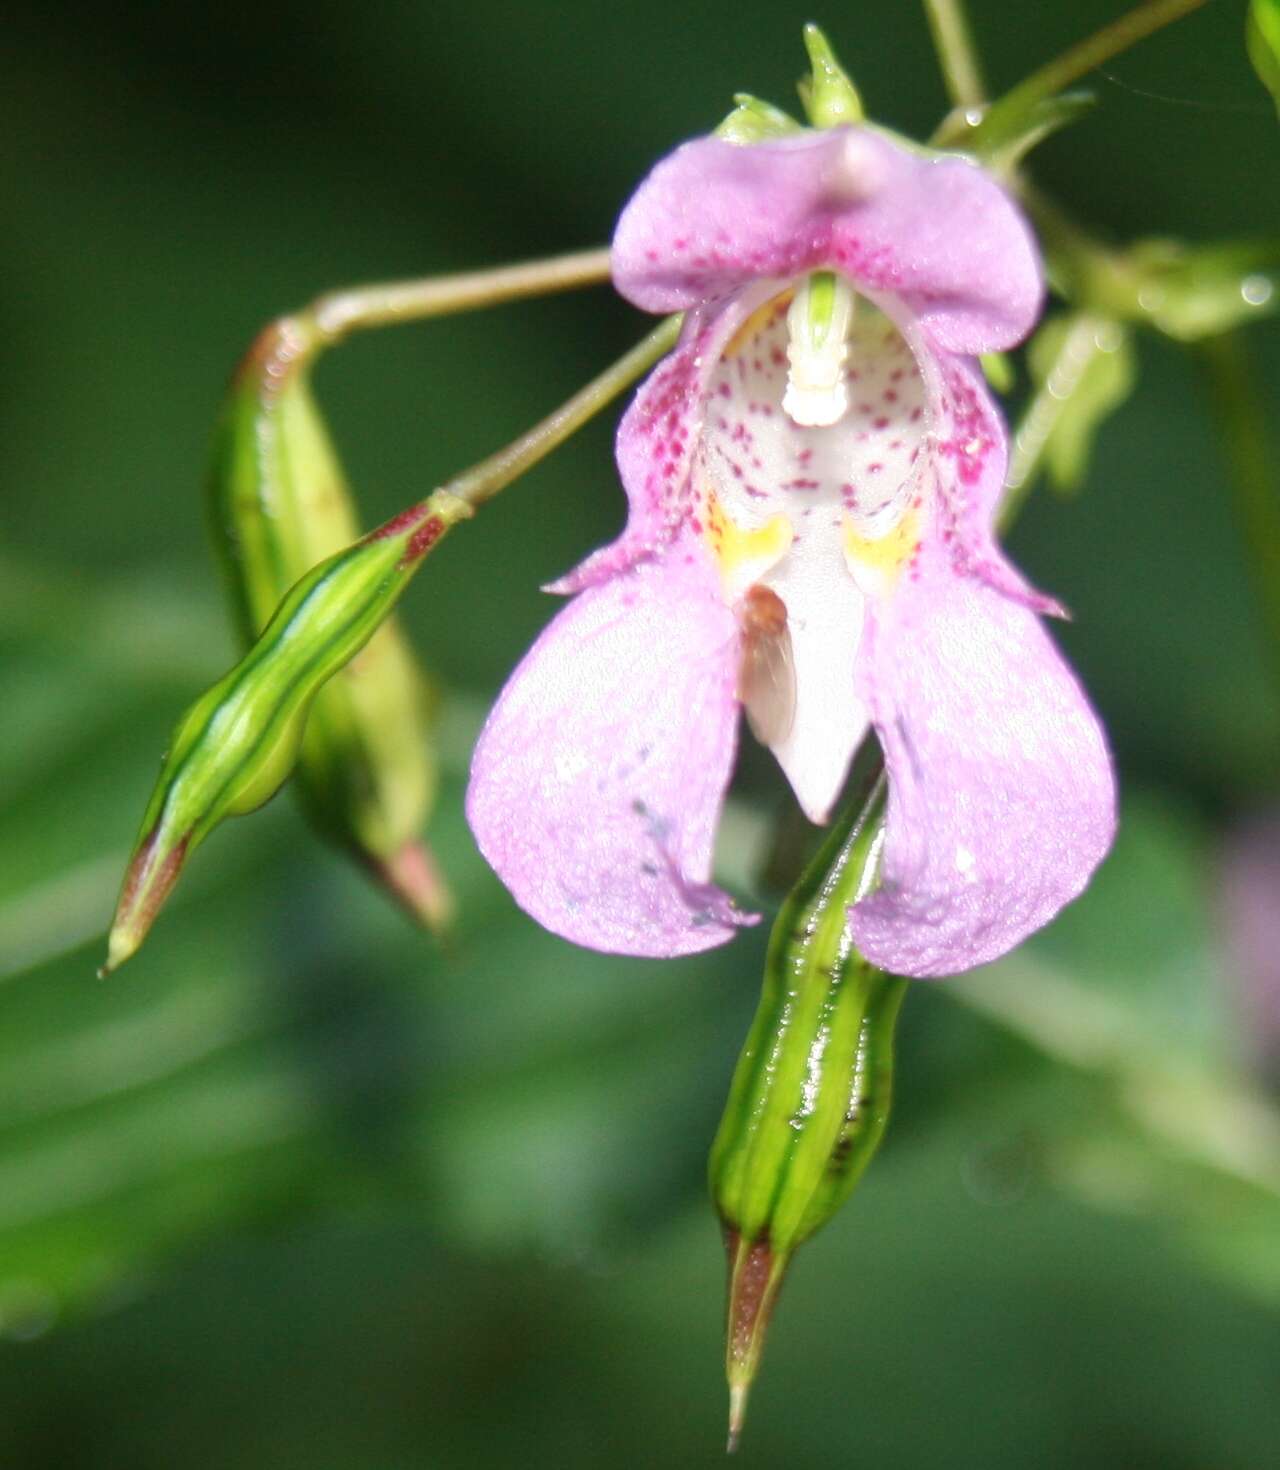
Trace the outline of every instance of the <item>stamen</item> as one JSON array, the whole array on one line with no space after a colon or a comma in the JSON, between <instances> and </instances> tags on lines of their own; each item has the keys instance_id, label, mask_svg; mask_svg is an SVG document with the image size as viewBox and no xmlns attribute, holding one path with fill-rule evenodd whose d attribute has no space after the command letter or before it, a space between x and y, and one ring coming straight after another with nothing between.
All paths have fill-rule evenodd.
<instances>
[{"instance_id":1,"label":"stamen","mask_svg":"<svg viewBox=\"0 0 1280 1470\"><path fill-rule=\"evenodd\" d=\"M796 424L806 427L825 427L838 423L850 407L845 372L856 301L854 290L842 277L831 271L817 271L807 276L797 289L787 313L789 373L782 407Z\"/></svg>"}]
</instances>

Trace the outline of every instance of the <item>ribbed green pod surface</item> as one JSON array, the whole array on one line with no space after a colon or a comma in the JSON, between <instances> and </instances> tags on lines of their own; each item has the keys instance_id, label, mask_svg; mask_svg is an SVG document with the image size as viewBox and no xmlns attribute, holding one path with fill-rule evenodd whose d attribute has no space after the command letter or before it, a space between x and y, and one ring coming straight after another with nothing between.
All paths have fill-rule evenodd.
<instances>
[{"instance_id":1,"label":"ribbed green pod surface","mask_svg":"<svg viewBox=\"0 0 1280 1470\"><path fill-rule=\"evenodd\" d=\"M793 1251L835 1214L854 1188L881 1141L888 1119L892 1085L894 1032L906 982L873 968L858 954L848 929L847 910L873 883L883 815L883 777L865 804L853 806L839 821L779 913L769 941L762 998L732 1082L728 1102L712 1149L709 1172L712 1196L724 1228L730 1270L726 1362L731 1394L731 1446L740 1430L747 1392L757 1370L771 1310Z\"/></svg>"},{"instance_id":2,"label":"ribbed green pod surface","mask_svg":"<svg viewBox=\"0 0 1280 1470\"><path fill-rule=\"evenodd\" d=\"M423 557L454 523L473 514L469 504L446 491L436 491L428 499L312 569L289 592L263 632L240 663L196 700L175 728L127 870L109 940L107 971L115 968L137 950L190 854L225 817L253 810L274 794L292 769L311 703L319 690L367 644L407 586Z\"/></svg>"},{"instance_id":3,"label":"ribbed green pod surface","mask_svg":"<svg viewBox=\"0 0 1280 1470\"><path fill-rule=\"evenodd\" d=\"M322 340L305 315L281 319L264 330L234 376L215 431L209 489L212 532L225 569L234 615L246 648L261 634L286 591L314 565L355 541L360 533L355 505L330 435L311 393L308 374ZM394 617L313 698L297 754L295 785L311 822L322 834L356 856L414 916L435 929L446 921L450 902L431 855L419 837L435 797L436 772L431 743L428 686Z\"/></svg>"}]
</instances>

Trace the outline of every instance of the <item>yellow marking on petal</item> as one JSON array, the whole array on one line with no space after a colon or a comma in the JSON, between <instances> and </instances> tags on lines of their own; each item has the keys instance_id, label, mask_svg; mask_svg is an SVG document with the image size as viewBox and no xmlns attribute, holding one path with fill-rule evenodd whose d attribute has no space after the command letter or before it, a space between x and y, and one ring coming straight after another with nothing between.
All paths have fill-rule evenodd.
<instances>
[{"instance_id":1,"label":"yellow marking on petal","mask_svg":"<svg viewBox=\"0 0 1280 1470\"><path fill-rule=\"evenodd\" d=\"M786 290L766 302L747 319L733 336L722 353L722 358L726 360L733 359L751 346L757 336L786 313L794 294L793 290Z\"/></svg>"},{"instance_id":2,"label":"yellow marking on petal","mask_svg":"<svg viewBox=\"0 0 1280 1470\"><path fill-rule=\"evenodd\" d=\"M759 529L744 529L725 511L714 491L708 486L705 490L705 533L719 564L726 601L735 602L781 560L790 548L794 535L792 526L785 514L777 514Z\"/></svg>"},{"instance_id":3,"label":"yellow marking on petal","mask_svg":"<svg viewBox=\"0 0 1280 1470\"><path fill-rule=\"evenodd\" d=\"M881 595L892 590L903 567L911 558L920 540L920 518L918 510L910 508L889 532L878 538L867 538L860 534L848 512L843 516L842 525L843 552L848 570L860 587L869 594Z\"/></svg>"}]
</instances>

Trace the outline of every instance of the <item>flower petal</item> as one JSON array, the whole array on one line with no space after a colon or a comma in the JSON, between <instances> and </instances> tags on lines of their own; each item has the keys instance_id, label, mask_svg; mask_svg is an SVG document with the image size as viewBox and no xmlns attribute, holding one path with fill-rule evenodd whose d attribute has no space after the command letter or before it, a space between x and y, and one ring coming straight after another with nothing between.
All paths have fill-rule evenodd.
<instances>
[{"instance_id":1,"label":"flower petal","mask_svg":"<svg viewBox=\"0 0 1280 1470\"><path fill-rule=\"evenodd\" d=\"M567 939L606 952L665 957L704 950L728 941L737 925L756 922L709 882L714 837L736 746L738 635L733 615L720 598L716 575L702 546L682 537L661 560L648 561L580 595L553 620L513 675L486 723L474 755L466 809L478 845L521 906L542 925Z\"/></svg>"},{"instance_id":2,"label":"flower petal","mask_svg":"<svg viewBox=\"0 0 1280 1470\"><path fill-rule=\"evenodd\" d=\"M872 299L893 298L949 352L974 354L1008 348L1026 336L1041 306L1043 287L1035 247L1027 224L1002 188L976 165L959 157L908 151L872 129L844 127L743 146L708 137L688 143L659 163L633 196L620 218L613 244L613 276L619 292L647 311L672 311L719 299L762 277L785 279L822 266L836 267Z\"/></svg>"},{"instance_id":3,"label":"flower petal","mask_svg":"<svg viewBox=\"0 0 1280 1470\"><path fill-rule=\"evenodd\" d=\"M1043 924L1080 892L1111 843L1115 825L1113 776L1105 739L1086 698L1035 614L979 580L957 577L939 557L869 619L862 675L891 780L881 889L851 909L852 935L868 959L889 971L912 976L945 976L997 958Z\"/></svg>"},{"instance_id":4,"label":"flower petal","mask_svg":"<svg viewBox=\"0 0 1280 1470\"><path fill-rule=\"evenodd\" d=\"M827 540L810 538L764 580L786 605L796 688L795 717L785 735L771 747L808 819L825 824L844 783L853 755L868 729L867 710L855 686L853 671L863 624L865 598L848 573L836 535Z\"/></svg>"},{"instance_id":5,"label":"flower petal","mask_svg":"<svg viewBox=\"0 0 1280 1470\"><path fill-rule=\"evenodd\" d=\"M628 521L619 539L589 555L580 565L546 588L554 593L571 593L596 585L663 551L689 522L699 502L690 477L691 462L701 436L706 410L707 386L731 337L769 293L768 286L745 292L717 309L689 311L676 349L661 360L639 389L620 421L615 448L618 468L628 500Z\"/></svg>"},{"instance_id":6,"label":"flower petal","mask_svg":"<svg viewBox=\"0 0 1280 1470\"><path fill-rule=\"evenodd\" d=\"M1043 615L1063 617L1067 615L1060 602L1030 585L1020 571L1008 561L994 539L995 520L1004 491L1008 455L1006 427L976 362L938 351L928 334L908 324L905 335L923 377L928 406L927 483L923 486L929 506L923 551L941 550L955 574L976 578L1008 597Z\"/></svg>"}]
</instances>

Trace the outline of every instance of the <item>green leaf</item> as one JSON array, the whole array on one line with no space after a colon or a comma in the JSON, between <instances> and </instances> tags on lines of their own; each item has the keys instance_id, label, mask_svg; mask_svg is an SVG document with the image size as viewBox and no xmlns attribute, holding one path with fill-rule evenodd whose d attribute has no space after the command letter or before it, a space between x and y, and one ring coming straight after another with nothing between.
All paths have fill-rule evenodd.
<instances>
[{"instance_id":1,"label":"green leaf","mask_svg":"<svg viewBox=\"0 0 1280 1470\"><path fill-rule=\"evenodd\" d=\"M1096 104L1096 96L1089 91L1077 90L1038 100L1028 111L1013 113L1004 110L997 104L963 141L964 151L973 153L989 168L997 172L1011 172L1030 150L1058 131L1081 120L1091 112Z\"/></svg>"},{"instance_id":2,"label":"green leaf","mask_svg":"<svg viewBox=\"0 0 1280 1470\"><path fill-rule=\"evenodd\" d=\"M1246 23L1246 44L1249 57L1258 76L1273 98L1280 113L1280 0L1251 0Z\"/></svg>"}]
</instances>

